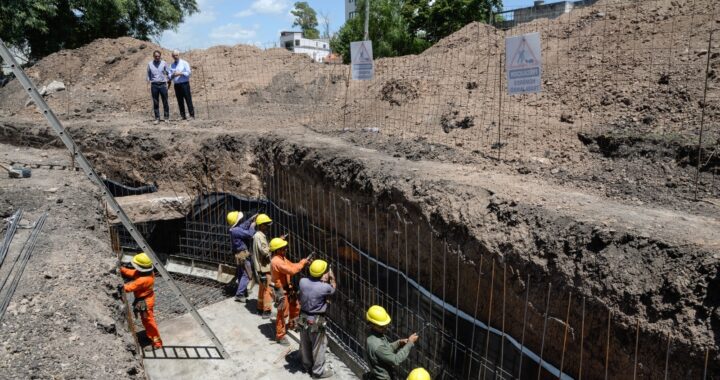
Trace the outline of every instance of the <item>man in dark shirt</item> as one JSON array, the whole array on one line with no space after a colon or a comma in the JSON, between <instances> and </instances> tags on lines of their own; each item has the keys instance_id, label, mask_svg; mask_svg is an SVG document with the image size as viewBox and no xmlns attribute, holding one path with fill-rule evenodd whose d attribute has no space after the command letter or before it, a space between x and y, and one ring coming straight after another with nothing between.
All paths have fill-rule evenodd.
<instances>
[{"instance_id":1,"label":"man in dark shirt","mask_svg":"<svg viewBox=\"0 0 720 380\"><path fill-rule=\"evenodd\" d=\"M158 124L160 120L159 107L159 98L161 98L163 105L164 122L169 122L168 88L167 65L165 61L161 59L161 52L157 50L153 52L153 61L149 62L147 68L147 80L150 84L151 88L151 94L153 102L153 110L155 119L154 124Z\"/></svg>"},{"instance_id":2,"label":"man in dark shirt","mask_svg":"<svg viewBox=\"0 0 720 380\"><path fill-rule=\"evenodd\" d=\"M327 347L327 339L325 327L325 315L328 305L328 298L334 294L336 289L336 283L334 275L328 268L328 263L323 260L314 260L310 266L309 271L311 277L302 278L299 283L301 311L299 322L301 338L300 345L300 351L304 368L314 378L325 378L333 376L333 370L325 368L325 354Z\"/></svg>"},{"instance_id":3,"label":"man in dark shirt","mask_svg":"<svg viewBox=\"0 0 720 380\"><path fill-rule=\"evenodd\" d=\"M230 232L232 251L236 261L238 287L235 296L235 300L239 302L246 302L248 296L247 291L248 285L251 278L252 268L251 270L250 254L245 241L251 241L255 233L254 224L255 216L250 217L242 223L240 223L243 217L243 213L238 211L232 211L227 215L226 220L230 227L229 234Z\"/></svg>"}]
</instances>

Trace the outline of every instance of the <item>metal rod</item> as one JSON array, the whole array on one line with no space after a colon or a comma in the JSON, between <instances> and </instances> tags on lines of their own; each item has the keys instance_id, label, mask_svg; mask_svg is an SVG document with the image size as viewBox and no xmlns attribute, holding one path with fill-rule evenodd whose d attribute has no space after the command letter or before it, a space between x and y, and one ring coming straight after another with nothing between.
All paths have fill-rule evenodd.
<instances>
[{"instance_id":1,"label":"metal rod","mask_svg":"<svg viewBox=\"0 0 720 380\"><path fill-rule=\"evenodd\" d=\"M478 268L477 282L476 291L476 299L473 316L474 319L477 320L477 316L479 303L480 283L481 283L483 256L481 254L480 258L480 262ZM473 322L473 329L470 346L471 352L475 350L475 339L477 324ZM468 360L468 373L472 373L472 360Z\"/></svg>"},{"instance_id":2,"label":"metal rod","mask_svg":"<svg viewBox=\"0 0 720 380\"><path fill-rule=\"evenodd\" d=\"M524 351L524 342L526 326L527 317L527 313L529 298L530 280L530 276L528 273L526 284L526 292L524 305L523 320L521 340L520 357L519 361L519 365L518 378L521 378L522 372L522 363Z\"/></svg>"},{"instance_id":3,"label":"metal rod","mask_svg":"<svg viewBox=\"0 0 720 380\"><path fill-rule=\"evenodd\" d=\"M710 348L708 346L706 349L705 356L704 367L703 376L703 380L706 380L707 378L707 372L709 356L709 352Z\"/></svg>"},{"instance_id":4,"label":"metal rod","mask_svg":"<svg viewBox=\"0 0 720 380\"><path fill-rule=\"evenodd\" d=\"M32 81L28 78L6 46L4 41L0 38L0 55L6 63L10 63L10 66L16 77L32 99L34 100L35 104L68 149L75 154L78 163L90 180L99 188L100 192L112 210L117 214L118 218L131 235L142 250L152 259L153 263L163 277L167 279L170 289L177 295L181 302L215 345L223 358L228 358L229 354L201 316L185 296L179 287L174 283L169 274L152 249L117 202L103 182L98 176L93 167L77 146L70 135L65 129L57 117L39 93Z\"/></svg>"},{"instance_id":5,"label":"metal rod","mask_svg":"<svg viewBox=\"0 0 720 380\"><path fill-rule=\"evenodd\" d=\"M370 0L366 0L365 5L365 10L364 29L364 33L363 38L366 42L369 38L369 28L370 8Z\"/></svg>"},{"instance_id":6,"label":"metal rod","mask_svg":"<svg viewBox=\"0 0 720 380\"><path fill-rule=\"evenodd\" d=\"M671 338L670 331L668 331L667 334L667 342L666 353L665 362L664 375L664 379L666 380L668 379L669 359L671 343Z\"/></svg>"},{"instance_id":7,"label":"metal rod","mask_svg":"<svg viewBox=\"0 0 720 380\"><path fill-rule=\"evenodd\" d=\"M487 326L490 327L491 325L492 312L493 300L494 286L495 264L495 260L493 257L492 264L489 295L488 312ZM490 332L489 329L486 333L486 338L484 358L484 362L487 363L487 359L489 352ZM482 365L482 379L485 379L486 369L487 365Z\"/></svg>"},{"instance_id":8,"label":"metal rod","mask_svg":"<svg viewBox=\"0 0 720 380\"><path fill-rule=\"evenodd\" d=\"M542 368L543 356L545 339L547 324L549 313L549 306L551 290L551 283L548 283L548 287L546 305L544 320L540 354L540 358L537 377L538 380L541 378Z\"/></svg>"},{"instance_id":9,"label":"metal rod","mask_svg":"<svg viewBox=\"0 0 720 380\"><path fill-rule=\"evenodd\" d=\"M567 339L567 335L569 324L569 317L572 300L572 291L569 291L568 302L566 316L564 329L563 340L562 352L561 356L560 371L558 378L561 378L562 373L564 366L564 362L565 354Z\"/></svg>"},{"instance_id":10,"label":"metal rod","mask_svg":"<svg viewBox=\"0 0 720 380\"><path fill-rule=\"evenodd\" d=\"M499 83L498 88L499 92L498 96L499 100L498 117L498 134L497 147L498 153L497 157L498 161L500 160L502 147L501 142L502 118L502 112L503 90L503 86L502 82L504 74L503 71L503 53L500 51L498 55L500 60L499 71Z\"/></svg>"},{"instance_id":11,"label":"metal rod","mask_svg":"<svg viewBox=\"0 0 720 380\"><path fill-rule=\"evenodd\" d=\"M608 378L609 358L610 336L611 320L612 314L612 310L608 309L608 319L607 338L606 343L605 364L605 374L604 378L607 380Z\"/></svg>"},{"instance_id":12,"label":"metal rod","mask_svg":"<svg viewBox=\"0 0 720 380\"><path fill-rule=\"evenodd\" d=\"M695 190L694 195L695 201L698 201L699 183L699 179L702 157L702 145L704 126L705 116L707 105L707 96L710 66L713 34L717 29L711 31L709 36L707 57L706 62L705 78L703 94L703 104L701 112L700 128L699 132L698 145L697 163L695 181Z\"/></svg>"},{"instance_id":13,"label":"metal rod","mask_svg":"<svg viewBox=\"0 0 720 380\"><path fill-rule=\"evenodd\" d=\"M500 355L500 366L501 372L503 368L504 354L505 328L505 318L506 308L505 310L506 302L506 276L507 262L503 262L503 283L502 306L502 316L501 329L502 333L500 347L501 350Z\"/></svg>"},{"instance_id":14,"label":"metal rod","mask_svg":"<svg viewBox=\"0 0 720 380\"><path fill-rule=\"evenodd\" d=\"M635 348L634 359L633 380L637 379L637 372L638 356L639 336L639 318L636 322L636 331Z\"/></svg>"},{"instance_id":15,"label":"metal rod","mask_svg":"<svg viewBox=\"0 0 720 380\"><path fill-rule=\"evenodd\" d=\"M580 350L579 369L578 380L582 379L583 358L584 348L584 333L585 311L585 298L583 295L582 302L582 310L580 338Z\"/></svg>"}]
</instances>

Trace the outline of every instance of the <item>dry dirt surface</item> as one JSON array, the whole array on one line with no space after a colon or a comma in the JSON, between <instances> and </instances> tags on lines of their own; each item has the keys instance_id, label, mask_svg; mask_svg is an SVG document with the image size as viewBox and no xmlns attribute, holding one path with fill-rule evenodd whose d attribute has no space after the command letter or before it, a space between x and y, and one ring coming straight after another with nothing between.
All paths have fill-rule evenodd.
<instances>
[{"instance_id":1,"label":"dry dirt surface","mask_svg":"<svg viewBox=\"0 0 720 380\"><path fill-rule=\"evenodd\" d=\"M32 225L45 210L49 215L12 300L0 324L0 377L10 379L93 379L144 378L144 373L135 354L136 348L134 339L122 326L125 320L115 289L121 282L116 272L116 258L111 249L108 231L98 195L80 172L65 170L33 169L31 178L13 180L0 175L0 218L6 218L19 208L24 214L19 230L13 239L11 250L0 271L5 274L30 233ZM2 144L0 148L0 160L6 162L14 160L34 164L50 164L69 165L68 155L59 149L39 150L26 147L20 148ZM4 231L4 221L0 227Z\"/></svg>"}]
</instances>

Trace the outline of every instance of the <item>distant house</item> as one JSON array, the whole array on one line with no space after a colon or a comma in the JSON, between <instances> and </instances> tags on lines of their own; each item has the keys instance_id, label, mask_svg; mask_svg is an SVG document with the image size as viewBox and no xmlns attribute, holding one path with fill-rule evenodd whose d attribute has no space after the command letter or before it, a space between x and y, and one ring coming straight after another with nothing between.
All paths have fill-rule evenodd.
<instances>
[{"instance_id":1,"label":"distant house","mask_svg":"<svg viewBox=\"0 0 720 380\"><path fill-rule=\"evenodd\" d=\"M357 0L345 0L345 9L346 21L356 16L357 14Z\"/></svg>"},{"instance_id":2,"label":"distant house","mask_svg":"<svg viewBox=\"0 0 720 380\"><path fill-rule=\"evenodd\" d=\"M312 39L304 38L303 33L298 31L282 31L280 38L280 46L295 53L300 53L308 55L316 62L324 62L325 58L330 55L330 43L328 39Z\"/></svg>"},{"instance_id":3,"label":"distant house","mask_svg":"<svg viewBox=\"0 0 720 380\"><path fill-rule=\"evenodd\" d=\"M574 9L590 5L598 0L586 0L562 1L547 3L542 0L535 0L533 6L529 7L521 8L500 13L505 18L502 23L504 27L511 27L518 24L532 21L536 19L544 18L553 19L570 12Z\"/></svg>"}]
</instances>

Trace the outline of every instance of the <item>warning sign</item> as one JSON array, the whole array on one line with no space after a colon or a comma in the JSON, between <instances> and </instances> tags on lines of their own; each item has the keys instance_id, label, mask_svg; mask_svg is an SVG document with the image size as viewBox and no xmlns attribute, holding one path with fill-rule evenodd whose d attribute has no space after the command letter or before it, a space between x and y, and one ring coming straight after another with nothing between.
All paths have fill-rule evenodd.
<instances>
[{"instance_id":1,"label":"warning sign","mask_svg":"<svg viewBox=\"0 0 720 380\"><path fill-rule=\"evenodd\" d=\"M508 86L508 91L510 95L527 93L537 93L541 92L541 71L542 67L541 52L541 43L539 33L535 32L519 36L510 37L506 38L505 44L506 52L506 70Z\"/></svg>"},{"instance_id":2,"label":"warning sign","mask_svg":"<svg viewBox=\"0 0 720 380\"><path fill-rule=\"evenodd\" d=\"M353 80L372 80L374 76L373 51L372 50L372 41L359 41L355 42L351 42L350 49L351 47L351 55L352 77Z\"/></svg>"}]
</instances>

